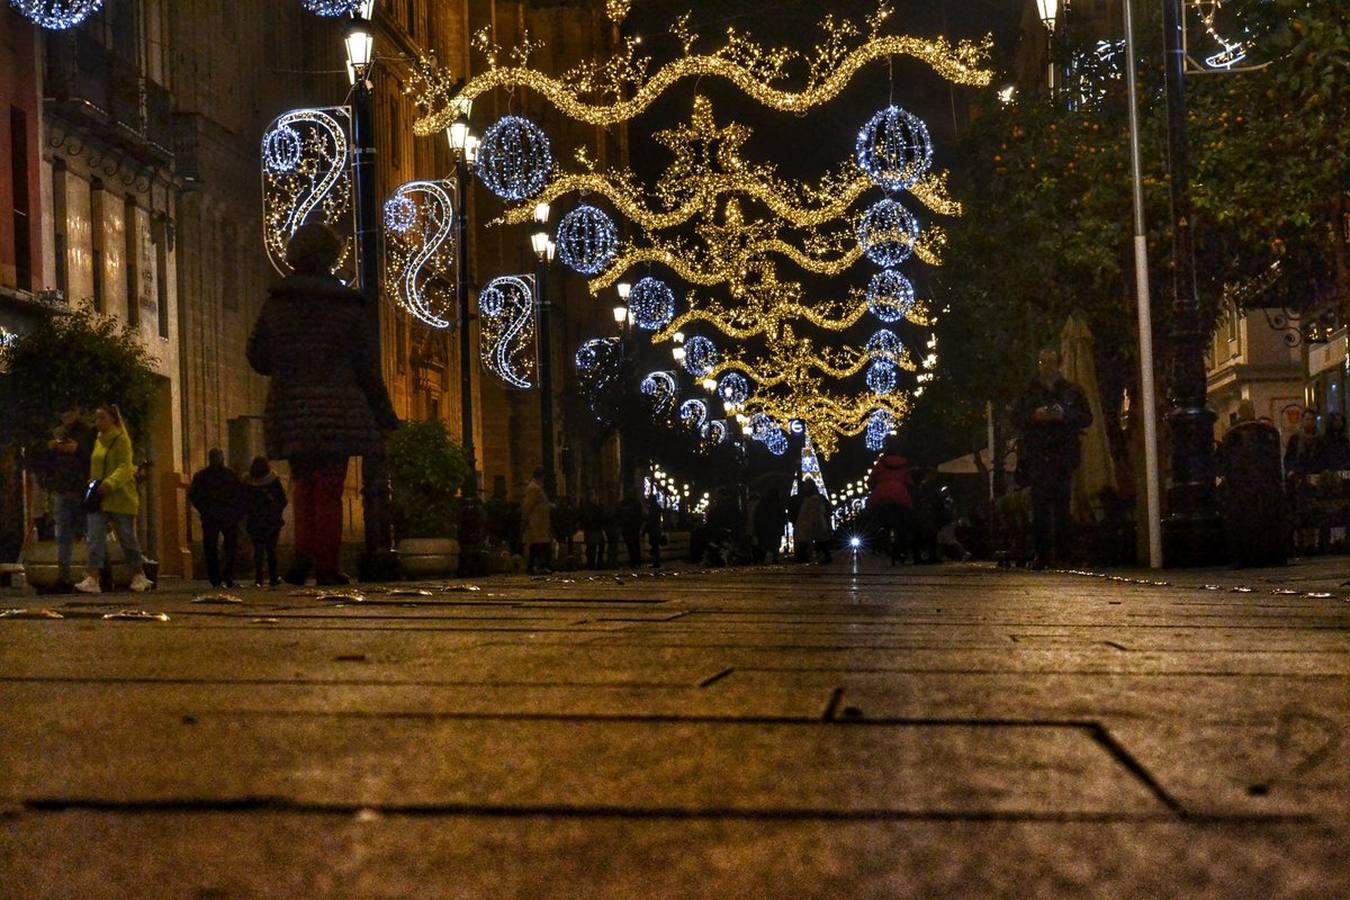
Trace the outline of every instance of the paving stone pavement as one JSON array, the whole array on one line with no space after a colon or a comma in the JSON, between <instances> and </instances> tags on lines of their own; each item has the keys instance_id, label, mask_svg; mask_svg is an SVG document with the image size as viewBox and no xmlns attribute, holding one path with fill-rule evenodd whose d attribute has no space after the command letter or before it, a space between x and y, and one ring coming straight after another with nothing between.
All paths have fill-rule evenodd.
<instances>
[{"instance_id":1,"label":"paving stone pavement","mask_svg":"<svg viewBox=\"0 0 1350 900\"><path fill-rule=\"evenodd\" d=\"M473 592L459 583L371 588L360 601L245 588L241 604L194 604L192 591L49 598L6 596L2 602L27 612L0 618L0 897L453 897L1350 896L1350 773L1345 736L1350 720L1350 601L1292 572L1162 575L1005 572L977 565L895 569L866 558L825 567L483 580ZM126 606L169 615L167 620L104 620ZM34 618L46 606L63 618Z\"/></svg>"}]
</instances>

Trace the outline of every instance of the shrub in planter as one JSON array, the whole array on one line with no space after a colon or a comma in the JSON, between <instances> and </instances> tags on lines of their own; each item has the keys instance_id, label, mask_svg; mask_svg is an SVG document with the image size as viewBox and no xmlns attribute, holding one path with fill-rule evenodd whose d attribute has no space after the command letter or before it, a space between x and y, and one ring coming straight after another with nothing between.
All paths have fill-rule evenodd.
<instances>
[{"instance_id":1,"label":"shrub in planter","mask_svg":"<svg viewBox=\"0 0 1350 900\"><path fill-rule=\"evenodd\" d=\"M456 535L457 529L456 496L469 470L461 448L452 441L444 423L440 419L406 424L388 438L387 463L391 485L391 505L396 533L401 540L423 538L442 538Z\"/></svg>"}]
</instances>

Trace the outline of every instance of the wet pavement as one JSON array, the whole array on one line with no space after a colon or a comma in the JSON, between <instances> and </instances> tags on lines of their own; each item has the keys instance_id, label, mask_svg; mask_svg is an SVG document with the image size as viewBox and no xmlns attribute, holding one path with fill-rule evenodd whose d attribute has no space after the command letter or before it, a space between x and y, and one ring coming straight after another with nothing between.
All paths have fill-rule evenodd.
<instances>
[{"instance_id":1,"label":"wet pavement","mask_svg":"<svg viewBox=\"0 0 1350 900\"><path fill-rule=\"evenodd\" d=\"M894 569L867 559L822 567L486 580L298 593L290 589L41 597L4 594L0 622L0 897L821 896L1001 895L1350 896L1350 678L1350 603L1336 565L1258 571L1063 573L1005 572L977 565Z\"/></svg>"}]
</instances>

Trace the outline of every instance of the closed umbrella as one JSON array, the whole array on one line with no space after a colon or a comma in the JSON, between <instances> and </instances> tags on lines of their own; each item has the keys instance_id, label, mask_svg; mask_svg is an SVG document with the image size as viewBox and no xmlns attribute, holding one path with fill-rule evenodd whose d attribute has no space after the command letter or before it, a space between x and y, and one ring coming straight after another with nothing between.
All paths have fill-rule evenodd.
<instances>
[{"instance_id":1,"label":"closed umbrella","mask_svg":"<svg viewBox=\"0 0 1350 900\"><path fill-rule=\"evenodd\" d=\"M1105 427L1093 351L1094 339L1085 322L1077 313L1070 315L1063 329L1061 337L1062 376L1083 388L1093 419L1091 426L1082 433L1080 462L1072 480L1071 510L1074 520L1083 525L1095 524L1097 520L1091 503L1104 489L1117 490L1115 465Z\"/></svg>"}]
</instances>

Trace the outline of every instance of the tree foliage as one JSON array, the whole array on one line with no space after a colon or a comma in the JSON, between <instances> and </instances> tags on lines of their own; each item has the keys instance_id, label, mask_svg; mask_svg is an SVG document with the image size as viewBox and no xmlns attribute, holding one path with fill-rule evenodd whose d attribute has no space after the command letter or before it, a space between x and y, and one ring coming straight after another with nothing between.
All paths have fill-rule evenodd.
<instances>
[{"instance_id":1,"label":"tree foliage","mask_svg":"<svg viewBox=\"0 0 1350 900\"><path fill-rule=\"evenodd\" d=\"M387 442L387 462L391 485L391 505L394 515L396 531L400 538L420 538L445 537L456 532L456 496L469 471L467 459L461 447L453 442L444 422L433 419L405 425L390 435Z\"/></svg>"},{"instance_id":2,"label":"tree foliage","mask_svg":"<svg viewBox=\"0 0 1350 900\"><path fill-rule=\"evenodd\" d=\"M45 317L7 349L0 350L0 370L8 373L0 379L0 396L5 412L0 430L3 439L30 446L46 441L60 411L76 405L89 409L104 403L117 403L134 436L143 434L149 422L156 385L150 356L135 331L114 317L104 316L85 306Z\"/></svg>"}]
</instances>

